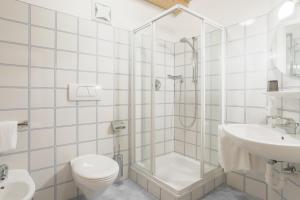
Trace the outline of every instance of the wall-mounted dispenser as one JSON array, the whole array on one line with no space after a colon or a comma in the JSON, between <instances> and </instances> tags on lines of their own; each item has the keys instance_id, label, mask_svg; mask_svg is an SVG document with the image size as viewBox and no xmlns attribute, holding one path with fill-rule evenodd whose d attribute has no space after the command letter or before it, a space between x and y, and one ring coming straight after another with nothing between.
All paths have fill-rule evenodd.
<instances>
[{"instance_id":1,"label":"wall-mounted dispenser","mask_svg":"<svg viewBox=\"0 0 300 200\"><path fill-rule=\"evenodd\" d=\"M101 100L101 94L102 88L100 85L84 84L77 84L71 83L69 84L68 93L68 97L69 101L90 101Z\"/></svg>"}]
</instances>

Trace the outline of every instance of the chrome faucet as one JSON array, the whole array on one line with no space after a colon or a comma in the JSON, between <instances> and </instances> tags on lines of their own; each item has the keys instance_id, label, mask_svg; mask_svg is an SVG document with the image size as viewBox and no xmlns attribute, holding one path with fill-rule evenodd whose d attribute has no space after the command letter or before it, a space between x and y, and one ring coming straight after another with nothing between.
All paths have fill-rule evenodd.
<instances>
[{"instance_id":1,"label":"chrome faucet","mask_svg":"<svg viewBox=\"0 0 300 200\"><path fill-rule=\"evenodd\" d=\"M8 165L4 164L3 164L1 165L0 166L0 182L6 179L8 175Z\"/></svg>"},{"instance_id":2,"label":"chrome faucet","mask_svg":"<svg viewBox=\"0 0 300 200\"><path fill-rule=\"evenodd\" d=\"M293 118L290 118L278 116L267 116L266 118L268 124L268 119L271 119L271 125L273 128L278 127L283 129L289 134L296 134L297 132L297 128L298 128L300 124L296 122Z\"/></svg>"}]
</instances>

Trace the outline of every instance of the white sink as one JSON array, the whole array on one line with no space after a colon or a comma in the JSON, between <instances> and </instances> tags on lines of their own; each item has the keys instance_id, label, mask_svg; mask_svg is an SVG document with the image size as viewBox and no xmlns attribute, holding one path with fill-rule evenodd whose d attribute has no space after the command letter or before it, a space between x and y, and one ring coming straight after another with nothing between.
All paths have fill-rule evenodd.
<instances>
[{"instance_id":1,"label":"white sink","mask_svg":"<svg viewBox=\"0 0 300 200\"><path fill-rule=\"evenodd\" d=\"M286 134L284 130L276 128L272 128L265 125L247 124L228 124L223 126L224 132L234 141L243 148L247 150L251 153L255 154L264 158L269 159L280 161L292 162L296 163L300 163L300 140L299 136Z\"/></svg>"},{"instance_id":2,"label":"white sink","mask_svg":"<svg viewBox=\"0 0 300 200\"><path fill-rule=\"evenodd\" d=\"M25 170L9 170L8 173L8 178L5 180L0 182L0 199L3 200L30 200L32 199L35 192L35 185L31 177L27 171Z\"/></svg>"}]
</instances>

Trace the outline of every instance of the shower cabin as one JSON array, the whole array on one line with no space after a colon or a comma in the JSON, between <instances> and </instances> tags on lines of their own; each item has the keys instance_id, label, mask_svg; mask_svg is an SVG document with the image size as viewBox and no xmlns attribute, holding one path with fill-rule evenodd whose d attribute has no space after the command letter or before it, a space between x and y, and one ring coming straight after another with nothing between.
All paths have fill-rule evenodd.
<instances>
[{"instance_id":1,"label":"shower cabin","mask_svg":"<svg viewBox=\"0 0 300 200\"><path fill-rule=\"evenodd\" d=\"M131 52L132 58L130 88L130 143L131 151L130 158L131 166L129 171L132 179L149 191L156 190L158 198L165 199L167 194L175 199L184 198L191 199L193 194L201 188L212 188L224 180L218 164L218 124L223 123L224 103L224 27L181 5L176 5L132 31L132 45ZM189 23L183 23L183 19L188 19ZM181 13L174 17L174 11Z\"/></svg>"}]
</instances>

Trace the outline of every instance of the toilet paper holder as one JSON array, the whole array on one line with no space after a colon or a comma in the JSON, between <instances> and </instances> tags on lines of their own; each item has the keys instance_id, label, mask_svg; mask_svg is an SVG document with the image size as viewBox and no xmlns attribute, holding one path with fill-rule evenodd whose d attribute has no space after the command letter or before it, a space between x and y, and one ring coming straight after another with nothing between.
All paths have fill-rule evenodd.
<instances>
[{"instance_id":1,"label":"toilet paper holder","mask_svg":"<svg viewBox=\"0 0 300 200\"><path fill-rule=\"evenodd\" d=\"M118 132L122 130L126 129L126 126L124 122L122 121L112 121L111 124L113 131L114 132Z\"/></svg>"}]
</instances>

